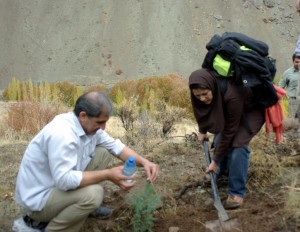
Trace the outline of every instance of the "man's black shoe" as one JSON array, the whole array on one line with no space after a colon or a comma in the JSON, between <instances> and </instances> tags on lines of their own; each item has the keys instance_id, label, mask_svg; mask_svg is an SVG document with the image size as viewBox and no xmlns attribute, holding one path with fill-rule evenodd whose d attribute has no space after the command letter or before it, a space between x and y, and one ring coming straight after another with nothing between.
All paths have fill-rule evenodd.
<instances>
[{"instance_id":1,"label":"man's black shoe","mask_svg":"<svg viewBox=\"0 0 300 232\"><path fill-rule=\"evenodd\" d=\"M44 231L48 224L48 222L42 222L36 221L33 219L26 215L23 218L23 219L27 226L31 228L36 229L43 231Z\"/></svg>"},{"instance_id":2,"label":"man's black shoe","mask_svg":"<svg viewBox=\"0 0 300 232\"><path fill-rule=\"evenodd\" d=\"M113 211L113 209L101 206L97 208L92 215L94 217L96 217L103 220L106 219L107 219L112 215Z\"/></svg>"}]
</instances>

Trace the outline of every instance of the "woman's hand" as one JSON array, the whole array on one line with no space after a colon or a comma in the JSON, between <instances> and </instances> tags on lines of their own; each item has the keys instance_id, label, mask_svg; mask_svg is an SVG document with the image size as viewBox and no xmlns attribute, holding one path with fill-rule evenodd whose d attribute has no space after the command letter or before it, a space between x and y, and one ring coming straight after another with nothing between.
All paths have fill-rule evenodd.
<instances>
[{"instance_id":1,"label":"woman's hand","mask_svg":"<svg viewBox=\"0 0 300 232\"><path fill-rule=\"evenodd\" d=\"M199 133L198 136L199 143L200 141L201 143L206 140L208 140L208 136L205 132L205 134Z\"/></svg>"},{"instance_id":2,"label":"woman's hand","mask_svg":"<svg viewBox=\"0 0 300 232\"><path fill-rule=\"evenodd\" d=\"M208 173L212 171L213 172L216 174L217 174L217 170L218 166L216 162L213 160L212 161L208 167L206 171L206 173Z\"/></svg>"}]
</instances>

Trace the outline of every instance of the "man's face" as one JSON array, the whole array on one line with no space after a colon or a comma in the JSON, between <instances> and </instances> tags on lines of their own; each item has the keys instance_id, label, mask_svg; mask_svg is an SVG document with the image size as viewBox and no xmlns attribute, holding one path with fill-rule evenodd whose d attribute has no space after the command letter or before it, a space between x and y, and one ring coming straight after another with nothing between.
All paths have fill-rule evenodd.
<instances>
[{"instance_id":1,"label":"man's face","mask_svg":"<svg viewBox=\"0 0 300 232\"><path fill-rule=\"evenodd\" d=\"M293 62L294 66L295 69L299 71L300 67L300 58L297 58L297 56Z\"/></svg>"},{"instance_id":2,"label":"man's face","mask_svg":"<svg viewBox=\"0 0 300 232\"><path fill-rule=\"evenodd\" d=\"M106 124L109 119L109 114L104 112L98 117L92 117L88 116L86 112L82 111L80 113L78 117L81 125L87 135L94 135L100 129L105 130Z\"/></svg>"}]
</instances>

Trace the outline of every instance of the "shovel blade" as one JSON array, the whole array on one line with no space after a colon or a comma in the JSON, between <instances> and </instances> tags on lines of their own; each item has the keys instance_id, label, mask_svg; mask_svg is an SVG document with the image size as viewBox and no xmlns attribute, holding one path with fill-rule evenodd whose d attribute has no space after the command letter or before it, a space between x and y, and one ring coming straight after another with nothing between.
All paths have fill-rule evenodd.
<instances>
[{"instance_id":1,"label":"shovel blade","mask_svg":"<svg viewBox=\"0 0 300 232\"><path fill-rule=\"evenodd\" d=\"M228 232L237 231L241 231L239 227L241 227L240 226L236 218L232 219L231 219L225 222L223 222L219 220L206 221L205 223L205 227L207 232L209 231L214 232Z\"/></svg>"},{"instance_id":2,"label":"shovel blade","mask_svg":"<svg viewBox=\"0 0 300 232\"><path fill-rule=\"evenodd\" d=\"M220 200L215 200L214 203L214 205L218 212L219 219L222 221L226 221L230 218L229 217Z\"/></svg>"}]
</instances>

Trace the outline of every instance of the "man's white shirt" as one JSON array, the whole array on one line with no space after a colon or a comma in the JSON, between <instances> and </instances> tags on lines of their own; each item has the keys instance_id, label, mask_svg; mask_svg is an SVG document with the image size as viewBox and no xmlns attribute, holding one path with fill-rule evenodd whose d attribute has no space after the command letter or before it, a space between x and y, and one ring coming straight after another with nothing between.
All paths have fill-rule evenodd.
<instances>
[{"instance_id":1,"label":"man's white shirt","mask_svg":"<svg viewBox=\"0 0 300 232\"><path fill-rule=\"evenodd\" d=\"M99 129L95 135L86 135L77 118L73 112L58 115L37 134L29 144L24 154L19 171L16 184L16 202L29 211L39 211L43 209L52 190L55 188L65 191L75 189L79 186L82 179L82 173L85 169L94 155L96 146L100 146L105 148L115 156L119 156L125 145L118 139L111 138L105 131Z\"/></svg>"}]
</instances>

